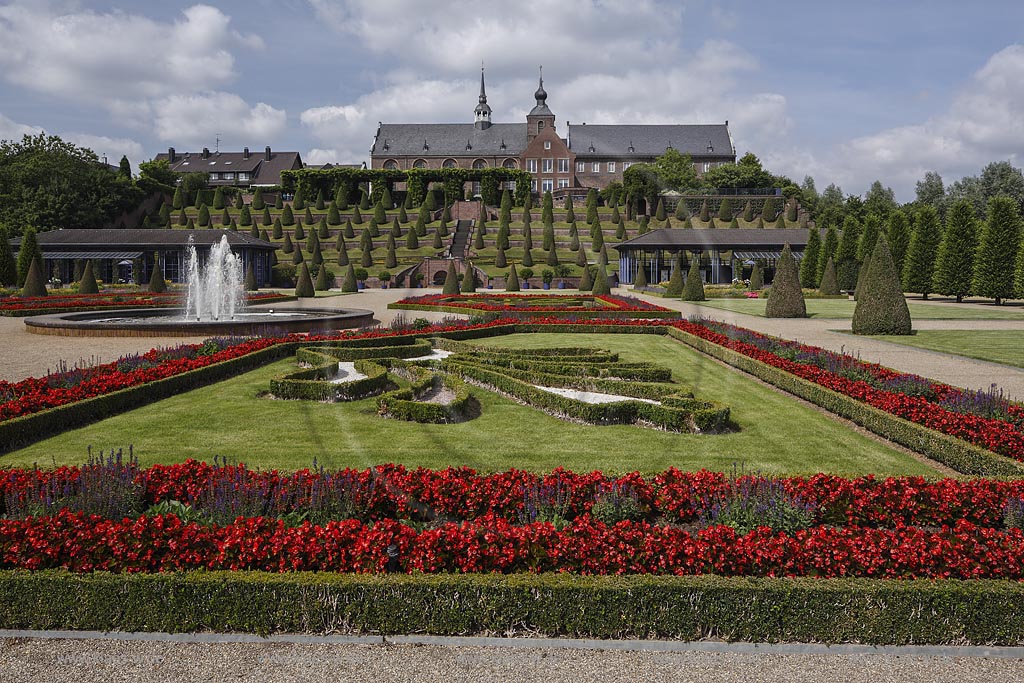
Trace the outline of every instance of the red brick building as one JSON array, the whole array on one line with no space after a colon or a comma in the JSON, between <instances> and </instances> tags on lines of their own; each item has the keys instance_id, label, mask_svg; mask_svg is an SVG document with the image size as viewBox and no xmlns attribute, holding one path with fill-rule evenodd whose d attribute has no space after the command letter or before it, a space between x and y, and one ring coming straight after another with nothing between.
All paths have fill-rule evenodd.
<instances>
[{"instance_id":1,"label":"red brick building","mask_svg":"<svg viewBox=\"0 0 1024 683\"><path fill-rule=\"evenodd\" d=\"M536 104L522 123L493 123L485 91L484 75L481 69L480 92L472 123L418 124L379 124L371 149L371 167L405 170L416 168L479 168L500 167L522 169L534 175L534 191L540 193L550 190L559 195L574 189L604 188L613 181L622 181L623 171L634 163L650 163L670 148L691 156L698 175L720 164L735 163L736 153L727 124L698 124L660 125L638 124L593 125L565 123L564 136L557 130L555 115L548 106L542 78L534 95Z\"/></svg>"}]
</instances>

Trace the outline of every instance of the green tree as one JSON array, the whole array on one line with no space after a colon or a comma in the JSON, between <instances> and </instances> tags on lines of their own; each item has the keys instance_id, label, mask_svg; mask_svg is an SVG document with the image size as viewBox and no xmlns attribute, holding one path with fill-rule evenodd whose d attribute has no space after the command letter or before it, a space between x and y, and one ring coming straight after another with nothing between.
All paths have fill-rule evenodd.
<instances>
[{"instance_id":1,"label":"green tree","mask_svg":"<svg viewBox=\"0 0 1024 683\"><path fill-rule=\"evenodd\" d=\"M906 213L900 209L890 214L888 221L887 239L894 264L898 272L902 274L906 255L910 241L910 229Z\"/></svg>"},{"instance_id":2,"label":"green tree","mask_svg":"<svg viewBox=\"0 0 1024 683\"><path fill-rule=\"evenodd\" d=\"M466 294L475 293L477 281L475 270L471 262L467 260L466 263L466 271L461 283L461 293Z\"/></svg>"},{"instance_id":3,"label":"green tree","mask_svg":"<svg viewBox=\"0 0 1024 683\"><path fill-rule=\"evenodd\" d=\"M350 218L346 218L345 226L342 232L346 239L353 239L355 236L352 221Z\"/></svg>"},{"instance_id":4,"label":"green tree","mask_svg":"<svg viewBox=\"0 0 1024 683\"><path fill-rule=\"evenodd\" d=\"M303 193L301 188L298 188L295 193L293 197L292 204L293 210L302 210L306 208Z\"/></svg>"},{"instance_id":5,"label":"green tree","mask_svg":"<svg viewBox=\"0 0 1024 683\"><path fill-rule=\"evenodd\" d=\"M729 222L733 217L732 207L729 199L726 197L722 199L718 214L719 219L724 222Z\"/></svg>"},{"instance_id":6,"label":"green tree","mask_svg":"<svg viewBox=\"0 0 1024 683\"><path fill-rule=\"evenodd\" d=\"M578 286L579 291L592 291L594 282L593 278L593 274L591 270L592 266L587 265L583 267L581 277Z\"/></svg>"},{"instance_id":7,"label":"green tree","mask_svg":"<svg viewBox=\"0 0 1024 683\"><path fill-rule=\"evenodd\" d=\"M29 266L20 296L27 297L40 297L47 296L46 284L42 267L39 260L33 259L29 262Z\"/></svg>"},{"instance_id":8,"label":"green tree","mask_svg":"<svg viewBox=\"0 0 1024 683\"><path fill-rule=\"evenodd\" d=\"M397 267L396 244L393 236L389 234L387 242L387 247L385 259L385 268L392 269Z\"/></svg>"},{"instance_id":9,"label":"green tree","mask_svg":"<svg viewBox=\"0 0 1024 683\"><path fill-rule=\"evenodd\" d=\"M873 182L865 196L864 205L864 209L867 215L874 215L884 220L894 211L899 208L892 188L884 187L880 181L877 180ZM872 250L875 244L871 244Z\"/></svg>"},{"instance_id":10,"label":"green tree","mask_svg":"<svg viewBox=\"0 0 1024 683\"><path fill-rule=\"evenodd\" d=\"M213 203L213 208L216 210L222 210L226 208L224 195L222 187L217 187L214 194Z\"/></svg>"},{"instance_id":11,"label":"green tree","mask_svg":"<svg viewBox=\"0 0 1024 683\"><path fill-rule=\"evenodd\" d=\"M665 292L665 297L677 297L681 295L683 290L684 284L685 252L680 252L675 256L672 272L667 286Z\"/></svg>"},{"instance_id":12,"label":"green tree","mask_svg":"<svg viewBox=\"0 0 1024 683\"><path fill-rule=\"evenodd\" d=\"M857 259L857 250L861 229L860 223L852 216L848 216L844 222L835 257L839 285L842 290L849 291L855 290L859 272L860 265Z\"/></svg>"},{"instance_id":13,"label":"green tree","mask_svg":"<svg viewBox=\"0 0 1024 683\"><path fill-rule=\"evenodd\" d=\"M295 239L300 240L305 240L306 236L305 230L301 221L298 221L296 224L294 233Z\"/></svg>"},{"instance_id":14,"label":"green tree","mask_svg":"<svg viewBox=\"0 0 1024 683\"><path fill-rule=\"evenodd\" d=\"M666 220L667 214L664 205L663 199L659 198L656 209L655 216L655 220L662 221Z\"/></svg>"},{"instance_id":15,"label":"green tree","mask_svg":"<svg viewBox=\"0 0 1024 683\"><path fill-rule=\"evenodd\" d=\"M293 226L295 223L295 221L291 205L286 205L282 212L281 217L281 221L282 225L287 226Z\"/></svg>"},{"instance_id":16,"label":"green tree","mask_svg":"<svg viewBox=\"0 0 1024 683\"><path fill-rule=\"evenodd\" d=\"M122 177L129 180L132 178L132 174L131 165L126 155L123 155L119 163L119 172Z\"/></svg>"},{"instance_id":17,"label":"green tree","mask_svg":"<svg viewBox=\"0 0 1024 683\"><path fill-rule=\"evenodd\" d=\"M933 282L937 293L947 296L955 296L959 304L972 290L975 252L977 247L977 225L973 206L967 200L960 200L952 205L946 216L946 227L939 246Z\"/></svg>"},{"instance_id":18,"label":"green tree","mask_svg":"<svg viewBox=\"0 0 1024 683\"><path fill-rule=\"evenodd\" d=\"M418 250L420 247L418 235L417 235L415 230L410 230L406 236L406 248L412 250Z\"/></svg>"},{"instance_id":19,"label":"green tree","mask_svg":"<svg viewBox=\"0 0 1024 683\"><path fill-rule=\"evenodd\" d=\"M317 194L315 202L315 208L319 211L323 211L326 207L324 195L322 189L320 189ZM385 196L390 200L390 194L385 189ZM390 208L390 204L388 208Z\"/></svg>"},{"instance_id":20,"label":"green tree","mask_svg":"<svg viewBox=\"0 0 1024 683\"><path fill-rule=\"evenodd\" d=\"M353 208L351 219L351 222L357 225L361 225L363 223L363 219L360 208L357 206ZM286 205L286 211L289 209Z\"/></svg>"},{"instance_id":21,"label":"green tree","mask_svg":"<svg viewBox=\"0 0 1024 683\"><path fill-rule=\"evenodd\" d=\"M638 265L633 284L633 288L636 290L642 290L648 287L648 282L646 272L646 267L641 263Z\"/></svg>"},{"instance_id":22,"label":"green tree","mask_svg":"<svg viewBox=\"0 0 1024 683\"><path fill-rule=\"evenodd\" d=\"M830 256L827 260L820 283L819 290L820 294L824 296L835 296L840 294L839 286L833 259Z\"/></svg>"},{"instance_id":23,"label":"green tree","mask_svg":"<svg viewBox=\"0 0 1024 683\"><path fill-rule=\"evenodd\" d=\"M78 294L99 294L99 288L94 273L92 259L86 259L83 272L78 284Z\"/></svg>"},{"instance_id":24,"label":"green tree","mask_svg":"<svg viewBox=\"0 0 1024 683\"><path fill-rule=\"evenodd\" d=\"M710 219L710 212L707 199L704 199L701 205L699 217L702 222L708 222Z\"/></svg>"},{"instance_id":25,"label":"green tree","mask_svg":"<svg viewBox=\"0 0 1024 683\"><path fill-rule=\"evenodd\" d=\"M353 293L358 291L358 285L355 274L354 266L349 262L342 285L342 292L347 293Z\"/></svg>"},{"instance_id":26,"label":"green tree","mask_svg":"<svg viewBox=\"0 0 1024 683\"><path fill-rule=\"evenodd\" d=\"M294 245L291 238L291 233L285 233L282 248L283 253L288 254L292 253L294 250Z\"/></svg>"},{"instance_id":27,"label":"green tree","mask_svg":"<svg viewBox=\"0 0 1024 683\"><path fill-rule=\"evenodd\" d=\"M783 318L806 317L806 305L800 283L798 270L789 245L786 243L776 265L776 270L764 315L768 318Z\"/></svg>"},{"instance_id":28,"label":"green tree","mask_svg":"<svg viewBox=\"0 0 1024 683\"><path fill-rule=\"evenodd\" d=\"M819 231L815 229L811 229L808 233L808 240L800 266L800 282L802 287L807 288L817 288L819 281L817 275L817 268L820 257L822 247L822 243Z\"/></svg>"},{"instance_id":29,"label":"green tree","mask_svg":"<svg viewBox=\"0 0 1024 683\"><path fill-rule=\"evenodd\" d=\"M296 265L300 264L305 262L301 243L296 243L294 250L292 253L292 263Z\"/></svg>"},{"instance_id":30,"label":"green tree","mask_svg":"<svg viewBox=\"0 0 1024 683\"><path fill-rule=\"evenodd\" d=\"M328 209L327 218L327 223L332 226L336 226L341 224L341 219L337 204L332 201Z\"/></svg>"},{"instance_id":31,"label":"green tree","mask_svg":"<svg viewBox=\"0 0 1024 683\"><path fill-rule=\"evenodd\" d=\"M314 285L314 291L328 291L331 287L332 283L327 268L321 264L318 268L317 276Z\"/></svg>"},{"instance_id":32,"label":"green tree","mask_svg":"<svg viewBox=\"0 0 1024 683\"><path fill-rule=\"evenodd\" d=\"M315 288L307 264L303 261L299 270L299 275L296 286L294 295L298 298L315 298Z\"/></svg>"},{"instance_id":33,"label":"green tree","mask_svg":"<svg viewBox=\"0 0 1024 683\"><path fill-rule=\"evenodd\" d=\"M542 223L546 226L552 225L554 220L553 213L553 203L552 196L550 191L545 191L542 201Z\"/></svg>"},{"instance_id":34,"label":"green tree","mask_svg":"<svg viewBox=\"0 0 1024 683\"><path fill-rule=\"evenodd\" d=\"M510 265L510 270L505 289L510 292L516 292L520 291L520 284L517 272L514 263Z\"/></svg>"},{"instance_id":35,"label":"green tree","mask_svg":"<svg viewBox=\"0 0 1024 683\"><path fill-rule=\"evenodd\" d=\"M17 284L19 288L24 287L31 264L35 261L39 261L39 268L40 276L42 276L42 253L37 241L36 231L34 227L30 226L24 229L21 242L18 253L17 268L17 273L18 279Z\"/></svg>"},{"instance_id":36,"label":"green tree","mask_svg":"<svg viewBox=\"0 0 1024 683\"><path fill-rule=\"evenodd\" d=\"M756 292L763 289L763 272L759 262L755 261L752 269L751 276L749 280L748 290L751 291Z\"/></svg>"},{"instance_id":37,"label":"green tree","mask_svg":"<svg viewBox=\"0 0 1024 683\"><path fill-rule=\"evenodd\" d=\"M670 147L656 159L653 165L661 185L667 188L675 190L684 190L699 187L699 182L692 158L689 154L684 155L674 148Z\"/></svg>"},{"instance_id":38,"label":"green tree","mask_svg":"<svg viewBox=\"0 0 1024 683\"><path fill-rule=\"evenodd\" d=\"M599 264L596 270L596 274L591 291L594 296L607 295L611 294L611 290L606 270L606 266L603 264Z\"/></svg>"},{"instance_id":39,"label":"green tree","mask_svg":"<svg viewBox=\"0 0 1024 683\"><path fill-rule=\"evenodd\" d=\"M903 283L905 291L921 293L925 300L930 292L934 292L933 277L938 249L942 234L937 211L931 206L919 209L910 242L903 270Z\"/></svg>"},{"instance_id":40,"label":"green tree","mask_svg":"<svg viewBox=\"0 0 1024 683\"><path fill-rule=\"evenodd\" d=\"M1017 202L1012 197L1000 196L992 199L988 206L988 216L980 231L975 259L973 290L975 295L994 299L996 304L1000 305L1003 299L1012 298L1015 294L1014 280L1015 260L1021 240L1021 220Z\"/></svg>"},{"instance_id":41,"label":"green tree","mask_svg":"<svg viewBox=\"0 0 1024 683\"><path fill-rule=\"evenodd\" d=\"M772 197L768 197L764 202L762 208L761 217L764 222L767 223L775 220L777 212L775 199Z\"/></svg>"},{"instance_id":42,"label":"green tree","mask_svg":"<svg viewBox=\"0 0 1024 683\"><path fill-rule=\"evenodd\" d=\"M934 171L928 171L922 179L916 183L916 200L919 205L929 205L933 207L941 214L945 211L946 198L943 180L940 174Z\"/></svg>"},{"instance_id":43,"label":"green tree","mask_svg":"<svg viewBox=\"0 0 1024 683\"><path fill-rule=\"evenodd\" d=\"M874 335L910 335L912 331L910 312L900 284L900 279L891 256L885 236L881 235L877 240L874 250L869 259L867 271L860 286L852 322L852 330L854 334ZM930 211L935 211L934 207L929 207Z\"/></svg>"},{"instance_id":44,"label":"green tree","mask_svg":"<svg viewBox=\"0 0 1024 683\"><path fill-rule=\"evenodd\" d=\"M0 286L11 286L17 284L17 265L15 260L14 253L9 240L9 234L5 226L0 225Z\"/></svg>"},{"instance_id":45,"label":"green tree","mask_svg":"<svg viewBox=\"0 0 1024 683\"><path fill-rule=\"evenodd\" d=\"M263 196L261 188L256 188L254 192L253 198L251 204L252 210L261 211L266 208L267 208Z\"/></svg>"},{"instance_id":46,"label":"green tree","mask_svg":"<svg viewBox=\"0 0 1024 683\"><path fill-rule=\"evenodd\" d=\"M197 220L199 226L204 227L209 227L210 223L210 214L209 210L205 204L199 209Z\"/></svg>"},{"instance_id":47,"label":"green tree","mask_svg":"<svg viewBox=\"0 0 1024 683\"><path fill-rule=\"evenodd\" d=\"M382 202L378 201L374 208L374 212L373 217L379 226L386 222L386 215L385 208Z\"/></svg>"},{"instance_id":48,"label":"green tree","mask_svg":"<svg viewBox=\"0 0 1024 683\"><path fill-rule=\"evenodd\" d=\"M691 260L689 270L681 294L682 301L690 301L697 302L706 300L702 273L700 266L700 255L696 255Z\"/></svg>"},{"instance_id":49,"label":"green tree","mask_svg":"<svg viewBox=\"0 0 1024 683\"><path fill-rule=\"evenodd\" d=\"M447 272L442 291L443 294L448 295L459 294L459 282L455 266L454 260L449 260Z\"/></svg>"},{"instance_id":50,"label":"green tree","mask_svg":"<svg viewBox=\"0 0 1024 683\"><path fill-rule=\"evenodd\" d=\"M367 244L362 247L360 265L364 268L368 268L373 266L372 245Z\"/></svg>"}]
</instances>

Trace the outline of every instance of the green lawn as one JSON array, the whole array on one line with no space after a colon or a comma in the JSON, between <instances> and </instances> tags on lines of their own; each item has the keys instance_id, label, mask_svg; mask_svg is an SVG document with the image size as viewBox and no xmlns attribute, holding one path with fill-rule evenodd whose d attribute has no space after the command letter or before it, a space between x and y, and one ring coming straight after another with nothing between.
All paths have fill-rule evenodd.
<instances>
[{"instance_id":1,"label":"green lawn","mask_svg":"<svg viewBox=\"0 0 1024 683\"><path fill-rule=\"evenodd\" d=\"M294 469L309 466L314 459L327 467L363 467L384 461L437 468L465 465L485 470L501 470L512 467L545 471L561 466L581 471L592 470L656 472L668 468L729 470L739 461L749 470L775 474L825 471L845 475L937 475L931 468L751 380L738 372L718 365L677 342L652 335L583 335L529 334L493 339L491 343L504 347L587 346L619 350L624 360L656 362L670 366L677 380L695 387L696 395L728 402L741 431L718 435L675 434L630 426L596 426L567 423L483 390L473 390L481 403L482 416L458 425L424 425L377 418L374 398L342 405L258 398L272 376L285 373L296 367L290 358L211 386L202 388L54 437L3 457L3 465L82 463L88 447L107 449L133 445L143 464L222 456L264 468Z\"/></svg>"},{"instance_id":2,"label":"green lawn","mask_svg":"<svg viewBox=\"0 0 1024 683\"><path fill-rule=\"evenodd\" d=\"M876 338L886 341L1018 367L1024 368L1024 330L921 330L910 336L880 336Z\"/></svg>"},{"instance_id":3,"label":"green lawn","mask_svg":"<svg viewBox=\"0 0 1024 683\"><path fill-rule=\"evenodd\" d=\"M951 320L1024 320L1024 308L991 305L984 308L958 305L952 302L946 303L923 302L914 300L908 300L912 319ZM833 299L806 299L808 316L825 319L852 319L855 304L853 300ZM753 315L762 316L768 299L713 299L698 304L711 308Z\"/></svg>"}]
</instances>

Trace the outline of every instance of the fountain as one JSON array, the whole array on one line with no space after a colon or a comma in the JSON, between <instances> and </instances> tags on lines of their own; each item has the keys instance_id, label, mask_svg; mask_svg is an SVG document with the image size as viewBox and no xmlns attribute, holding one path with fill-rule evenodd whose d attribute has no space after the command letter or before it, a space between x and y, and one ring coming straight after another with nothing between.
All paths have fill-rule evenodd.
<instances>
[{"instance_id":1,"label":"fountain","mask_svg":"<svg viewBox=\"0 0 1024 683\"><path fill-rule=\"evenodd\" d=\"M365 309L325 309L303 308L259 310L246 310L242 259L232 252L227 237L223 236L211 249L203 263L190 237L186 255L186 270L187 295L184 309L130 309L51 314L25 318L26 329L31 333L70 336L276 336L299 332L324 333L334 330L365 326L373 322L373 312Z\"/></svg>"}]
</instances>

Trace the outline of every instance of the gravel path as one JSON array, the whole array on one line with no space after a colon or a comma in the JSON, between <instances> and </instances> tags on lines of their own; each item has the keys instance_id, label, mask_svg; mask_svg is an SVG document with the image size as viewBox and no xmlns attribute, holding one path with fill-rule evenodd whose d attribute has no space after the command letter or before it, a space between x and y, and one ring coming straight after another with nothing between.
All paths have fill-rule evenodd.
<instances>
[{"instance_id":1,"label":"gravel path","mask_svg":"<svg viewBox=\"0 0 1024 683\"><path fill-rule=\"evenodd\" d=\"M747 680L768 683L797 683L808 681L934 683L943 681L1005 683L1024 680L1024 659L846 654L747 654L704 652L671 652L391 645L204 644L68 640L0 639L0 680L25 682L76 683L239 681L274 683L289 681L404 682L487 683L663 681L704 683Z\"/></svg>"}]
</instances>

